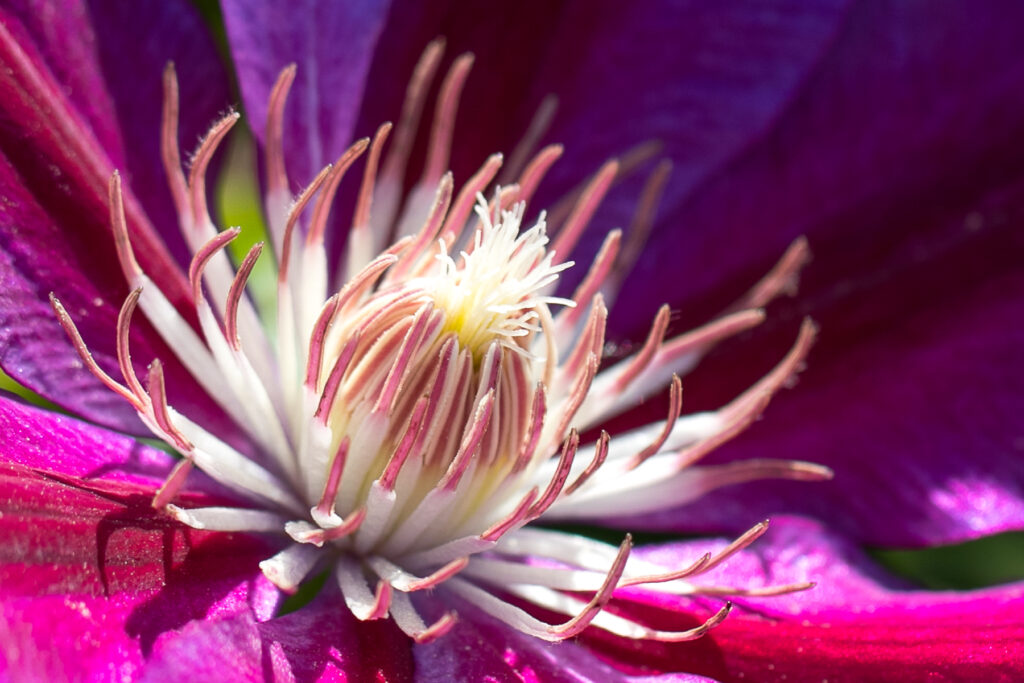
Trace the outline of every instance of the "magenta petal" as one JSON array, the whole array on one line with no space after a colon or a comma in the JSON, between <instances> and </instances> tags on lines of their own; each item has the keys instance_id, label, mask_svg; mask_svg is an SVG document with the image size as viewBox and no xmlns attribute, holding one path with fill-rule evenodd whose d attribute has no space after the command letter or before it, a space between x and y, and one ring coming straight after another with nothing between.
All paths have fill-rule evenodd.
<instances>
[{"instance_id":1,"label":"magenta petal","mask_svg":"<svg viewBox=\"0 0 1024 683\"><path fill-rule=\"evenodd\" d=\"M0 652L7 675L13 680L105 677L117 672L133 673L161 635L186 626L194 620L213 619L244 613L262 619L271 617L280 593L263 578L257 563L275 551L265 541L241 535L204 533L184 527L151 507L154 473L166 465L167 457L120 437L78 424L70 419L19 406L3 398L0 428L5 437L0 465L0 632ZM188 495L192 503L210 500Z\"/></svg>"},{"instance_id":2,"label":"magenta petal","mask_svg":"<svg viewBox=\"0 0 1024 683\"><path fill-rule=\"evenodd\" d=\"M980 591L939 593L898 589L898 583L880 573L860 551L812 522L794 518L777 520L764 538L698 582L715 585L761 586L816 580L819 585L812 590L774 598L738 598L728 619L699 641L674 645L647 642L635 647L591 629L586 636L589 646L604 657L629 670L645 669L693 671L720 679L811 681L920 680L932 675L939 680L1018 680L1024 673L1024 586L1019 584ZM659 626L680 625L718 606L710 602L703 604L632 589L623 592L617 607ZM637 549L646 559L668 566L682 566L705 551L722 547L724 542L700 541Z\"/></svg>"},{"instance_id":3,"label":"magenta petal","mask_svg":"<svg viewBox=\"0 0 1024 683\"><path fill-rule=\"evenodd\" d=\"M288 671L299 681L385 681L397 683L413 680L412 642L390 621L360 622L349 611L335 590L326 589L313 603L295 612L260 624L259 630L264 643L264 662L269 655L274 672Z\"/></svg>"},{"instance_id":4,"label":"magenta petal","mask_svg":"<svg viewBox=\"0 0 1024 683\"><path fill-rule=\"evenodd\" d=\"M313 0L286 4L229 0L221 3L249 124L261 140L264 133L270 91L281 70L293 63L297 65L297 74L289 97L285 120L285 146L287 167L295 191L309 182L323 166L333 161L352 141L355 122L364 93L368 93L366 77L378 37L389 8L389 2L357 3L324 3Z\"/></svg>"},{"instance_id":5,"label":"magenta petal","mask_svg":"<svg viewBox=\"0 0 1024 683\"><path fill-rule=\"evenodd\" d=\"M132 610L145 598L141 595L119 594L109 597L56 595L0 601L0 677L10 680L66 682L84 680L136 680L141 669L143 658L138 643L124 629L124 624Z\"/></svg>"}]
</instances>

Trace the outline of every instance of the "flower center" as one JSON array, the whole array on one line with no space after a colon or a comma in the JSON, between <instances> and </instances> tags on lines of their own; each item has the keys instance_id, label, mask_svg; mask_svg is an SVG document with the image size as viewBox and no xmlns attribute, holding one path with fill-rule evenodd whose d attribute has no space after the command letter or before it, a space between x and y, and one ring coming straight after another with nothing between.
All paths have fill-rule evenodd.
<instances>
[{"instance_id":1,"label":"flower center","mask_svg":"<svg viewBox=\"0 0 1024 683\"><path fill-rule=\"evenodd\" d=\"M232 113L215 124L194 155L188 179L177 160L177 81L172 67L166 71L162 151L184 236L194 254L189 269L198 333L142 271L132 251L118 174L110 182L111 219L122 268L132 289L117 323L118 356L123 385L97 366L64 308L53 298L54 309L86 364L100 380L132 404L148 427L183 456L153 501L185 524L213 530L275 533L285 547L260 565L271 580L288 592L318 568L329 568L348 607L360 620L392 617L401 629L420 642L440 636L454 623L456 606L467 602L531 635L550 640L569 638L592 624L624 637L684 640L697 637L726 616L728 603L699 627L666 633L602 611L616 588L640 583L680 595L703 592L686 578L706 571L765 532L762 523L718 554L681 568L655 568L631 558L628 536L618 549L568 534L526 528L538 518L594 520L611 515L634 515L679 505L721 485L768 476L815 480L829 476L828 469L793 461L758 461L700 468L688 467L758 417L771 395L796 373L813 339L813 326L805 323L793 349L770 374L720 411L681 417L680 378L715 341L761 322L760 305L793 285L807 248L799 241L736 308L702 328L667 341L668 307L661 309L642 348L602 371L607 295L613 298L645 235L668 170L663 164L650 176L628 244L613 230L572 298L554 297L555 280L613 180L632 169L613 161L604 165L558 213L555 243L548 249L546 214L522 230L527 204L561 148L531 149L544 130L533 128L512 158L530 160L505 171L516 181L484 199L504 161L499 154L488 159L457 195L446 167L458 98L473 58L458 57L441 87L423 178L402 199L402 181L430 80L440 61L442 44L429 45L409 87L406 108L387 157L380 161L391 124L352 146L291 202L284 164L283 111L295 68L284 71L271 93L268 115L265 206L277 271L276 310L261 314L246 296L247 283L264 246L258 243L235 269L223 251L239 230L217 231L207 212L204 173L216 149L238 117ZM139 305L201 389L211 395L257 447L245 454L167 404L163 364L154 359L144 385L129 356L128 329ZM367 159L344 255L344 278L329 273L324 237L335 193L349 168L365 153ZM668 383L672 390L665 422L584 443L579 437ZM239 494L238 505L184 509L171 503L195 467ZM522 609L524 603L571 616L561 624L545 623ZM805 589L802 585L759 589L760 593ZM711 595L752 591L714 586ZM429 625L422 614L443 613Z\"/></svg>"}]
</instances>

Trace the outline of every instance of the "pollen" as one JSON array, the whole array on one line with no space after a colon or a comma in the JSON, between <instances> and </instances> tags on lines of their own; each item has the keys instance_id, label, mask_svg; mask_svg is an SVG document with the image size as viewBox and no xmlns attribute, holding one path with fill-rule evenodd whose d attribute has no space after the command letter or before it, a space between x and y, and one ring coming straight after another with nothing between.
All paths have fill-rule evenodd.
<instances>
[{"instance_id":1,"label":"pollen","mask_svg":"<svg viewBox=\"0 0 1024 683\"><path fill-rule=\"evenodd\" d=\"M513 352L529 355L529 342L532 336L541 331L541 319L550 315L545 307L553 305L575 307L574 301L545 294L561 272L572 266L572 261L553 266L554 252L546 250L547 242L545 215L541 215L531 229L520 231L526 203L518 203L510 210L496 210L493 218L483 195L478 195L477 215L479 222L468 251L461 251L459 263L448 254L447 246L441 240L436 258L441 270L426 286L436 304L445 314L444 330L455 333L462 347L470 350L479 361L492 341ZM544 315L539 311L545 306Z\"/></svg>"}]
</instances>

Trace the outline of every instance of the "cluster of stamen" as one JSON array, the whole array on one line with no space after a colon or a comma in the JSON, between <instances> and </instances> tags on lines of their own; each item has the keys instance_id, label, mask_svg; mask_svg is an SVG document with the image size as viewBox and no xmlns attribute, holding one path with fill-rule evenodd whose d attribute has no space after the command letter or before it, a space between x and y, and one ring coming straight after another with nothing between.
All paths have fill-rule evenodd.
<instances>
[{"instance_id":1,"label":"cluster of stamen","mask_svg":"<svg viewBox=\"0 0 1024 683\"><path fill-rule=\"evenodd\" d=\"M213 530L278 533L284 548L260 566L281 589L292 592L310 573L329 568L352 614L363 620L391 617L409 636L424 642L451 628L461 600L531 635L550 640L570 638L592 624L624 637L678 641L697 637L726 617L728 603L699 627L662 632L602 610L617 588L638 585L682 595L760 595L804 589L806 584L753 589L692 584L688 579L711 570L766 531L762 522L720 552L699 557L690 566L665 570L631 557L629 536L617 548L566 533L526 526L537 519L589 519L647 512L685 503L718 486L765 477L820 479L827 469L795 461L752 461L692 468L705 454L746 427L799 368L814 336L806 322L793 348L775 369L733 402L716 412L682 416L680 379L715 342L761 322L763 303L792 286L807 253L802 241L732 310L696 331L666 340L670 310L661 308L643 345L628 357L602 370L607 309L642 245L669 168L661 163L651 176L625 243L621 231L610 232L585 278L570 299L553 295L558 273L612 184L651 156L649 144L605 166L549 214L522 231L528 203L562 148L533 150L554 110L547 100L493 192L504 159L496 154L456 193L447 165L459 97L473 58L458 57L441 86L422 179L406 193L401 185L429 86L441 60L443 45L435 40L420 59L387 157L381 160L391 124L355 144L292 199L284 164L283 111L295 68L285 69L272 92L268 114L265 206L277 271L276 310L260 313L245 293L254 265L266 250L258 243L235 268L224 250L240 230L217 231L206 207L205 174L212 156L238 117L231 113L212 126L185 176L177 145L177 81L172 67L166 71L162 152L183 233L194 255L188 271L198 332L145 275L132 253L120 177L110 182L111 220L121 265L132 290L118 320L117 347L122 383L100 368L57 298L53 307L81 356L96 376L131 403L148 427L183 456L153 501L185 524ZM138 306L198 382L259 447L247 456L168 405L162 363L154 359L144 382L136 373L129 352L129 328ZM340 278L329 272L324 240L335 195L346 173L363 154L366 160ZM584 444L579 436L669 384L668 416L662 422ZM246 505L184 509L172 503L194 466L246 498ZM523 604L569 615L565 622L551 625L530 614ZM554 226L554 243L548 248L547 225ZM423 614L443 614L428 625Z\"/></svg>"}]
</instances>

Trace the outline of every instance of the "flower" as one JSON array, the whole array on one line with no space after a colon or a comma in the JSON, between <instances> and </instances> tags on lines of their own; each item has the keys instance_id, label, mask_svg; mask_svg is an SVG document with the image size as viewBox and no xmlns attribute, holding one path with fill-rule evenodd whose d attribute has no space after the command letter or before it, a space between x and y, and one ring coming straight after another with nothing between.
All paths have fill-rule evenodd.
<instances>
[{"instance_id":1,"label":"flower","mask_svg":"<svg viewBox=\"0 0 1024 683\"><path fill-rule=\"evenodd\" d=\"M766 376L720 411L681 417L680 378L715 341L759 323L764 315L755 308L791 286L807 248L800 240L734 312L688 334L665 340L670 309L663 306L639 350L601 371L607 311L601 290L617 295L612 274L631 265L619 257L620 232L612 232L572 298L552 296L559 274L574 265L566 259L621 167L610 161L581 189L550 247L545 211L529 229L522 227L528 202L561 148L540 149L489 203L482 194L502 165L501 155L492 155L455 196L451 173L437 176L448 155L460 91L472 56L457 57L442 85L423 177L405 199L396 190L417 130L415 117L403 117L386 158L380 155L393 126L384 123L373 138L356 141L292 201L284 161L283 111L296 69L285 68L270 94L265 200L275 260L278 299L269 314L258 312L246 297L246 287L264 247L258 242L233 271L223 251L241 230L217 230L207 212L205 169L239 115L230 113L214 123L195 153L186 179L177 150L178 81L173 66L165 70L161 148L184 239L193 255L187 272L202 338L142 269L133 250L120 174L111 176L109 201L117 258L132 291L121 307L116 330L120 382L98 366L65 306L51 293L51 305L86 367L106 386L129 402L149 430L182 456L154 497L153 505L196 530L279 534L285 547L259 564L268 579L287 593L326 564L352 614L363 622L389 617L415 642L426 643L446 634L460 617L453 609L429 624L422 615L462 601L526 634L553 642L574 637L593 624L625 638L680 642L700 637L729 614L728 602L698 627L664 631L603 611L616 589L639 585L686 595L771 594L807 589L810 583L761 588L701 587L687 580L710 570L763 534L767 524L756 525L726 549L665 570L630 559L630 537L616 549L569 534L523 527L540 519L580 520L657 511L719 487L764 476L821 481L830 471L805 462L758 460L710 468L691 467L706 454L750 425L779 388L794 377L812 342L813 326L806 322L791 352ZM162 360L152 360L144 385L132 363L129 332L138 305L190 374L196 391L204 389L258 447L254 454L243 453L168 402ZM334 197L349 167L369 149L343 262L347 278L333 295L325 239ZM645 397L672 378L667 420L584 444L579 435ZM243 497L239 503L193 508L172 504L194 467ZM405 112L420 110L443 47L437 40L427 47L410 83ZM550 625L518 606L522 601L569 617ZM592 594L582 602L563 591Z\"/></svg>"},{"instance_id":2,"label":"flower","mask_svg":"<svg viewBox=\"0 0 1024 683\"><path fill-rule=\"evenodd\" d=\"M19 597L7 602L6 624L33 625L40 615L30 610L45 604L58 614L88 625L101 617L109 620L115 637L89 652L98 653L95 660L101 668L119 647L127 654L126 671L134 671L141 650L150 655L149 670L152 676L166 675L174 665L201 662L212 675L227 662L242 663L247 668L240 673L258 675L269 666L275 671L289 664L302 675L320 672L332 647L331 655L351 671L360 665L370 667L367 672L378 666L389 673L401 672L408 663L407 657L415 655L422 675L442 675L448 669L480 675L503 666L527 676L541 670L543 676L553 676L549 652L537 650L535 644L520 641L506 629L497 628L483 616L473 622L497 635L497 641L511 644L503 651L488 650L477 635L456 625L451 632L431 645L410 651L402 646L394 631L356 627L342 616L325 622L323 609L338 616L338 607L320 602L289 617L266 621L272 612L274 603L262 581L241 570L243 566L253 566L252 558L264 550L258 542L238 537L213 537L200 533L187 535L193 549L182 562L183 544L180 528L163 519L144 512L133 497L153 492L154 480L141 474L162 469L160 482L169 463L157 453L132 446L132 441L118 438L100 430L36 412L13 404L5 403L5 433L13 436L5 454L15 476L10 481L11 500L20 501L5 512L5 518L20 534L14 538L33 540L29 545L16 545L15 557L25 559L24 548L35 548L44 553L53 548L51 535L58 529L33 527L29 530L18 523L27 510L29 518L38 510L57 510L59 523L67 523L79 519L95 521L98 529L105 528L97 522L104 519L115 528L127 521L130 531L141 543L111 549L109 543L98 536L93 549L93 539L78 533L70 535L77 542L66 555L87 567L96 569L102 588L112 593L110 597L96 599L72 594L97 590L96 576L76 572L65 576L63 590L71 592L53 600ZM30 224L43 231L49 224L48 217L68 212L69 197L78 198L83 192L57 184L57 198L47 202L45 215L33 215L34 221L26 223L24 218L38 203L22 188L33 187L47 189L48 185L31 172L35 167L33 157L17 156L21 184L12 184L9 202L19 211L17 225L8 224L8 235L18 235L17 227ZM170 301L184 301L189 291L173 275L173 268L160 267L169 262L149 247L140 250L138 239L147 239L147 230L136 225L142 214L130 198L124 203L133 226L131 238L141 264L140 270L153 278L167 294ZM42 92L51 106L65 102L47 79L58 66L48 71L26 69L22 71L9 70L6 75L14 80L13 92L27 97L9 99L8 111L17 111L15 104L42 101L31 97ZM28 139L32 150L44 160L52 153L61 163L57 168L80 168L74 165L84 159L91 162L96 159L69 144L73 137L64 137L61 145L47 147L49 133L28 126L16 129L28 132L29 138L11 136L22 144ZM593 677L613 676L582 649L570 645L558 649L559 664L570 669L576 668ZM35 657L38 643L27 631L14 629L15 637L4 641L15 644L7 656L18 662L46 662L44 657ZM181 504L182 515L208 504L232 498L229 493L208 487L188 494ZM1013 619L1006 607L1006 600L1015 596L1012 592L995 592L989 599L996 608L988 611L996 616L998 634L1013 633ZM150 374L153 384L145 392L157 406L163 405L160 388L164 376L168 386L173 387L172 377L181 371L167 362L163 369ZM20 44L30 50L43 50L38 45L51 45L35 34L21 44L9 39L24 24L11 22L5 45L9 55L17 56ZM156 344L152 334L136 332L130 344L124 343L128 336L127 325L121 325L117 338L122 348L121 356L127 358L125 347L129 346L137 356L141 355L137 341L142 337L143 343ZM11 271L7 302L15 301L24 290L14 276L39 268L38 261L30 261ZM52 573L36 572L26 578L23 585L29 589L47 587L44 592L61 585ZM66 110L70 119L83 115L78 110L96 111L76 102L75 109L56 109L56 115L49 116L58 135L67 131L60 127L69 123L61 114ZM352 653L338 652L339 644L364 641L376 641L374 647L365 647L365 659L353 662ZM236 447L244 451L252 447L239 435L219 426L209 430L239 443ZM644 659L649 662L660 661L664 670L676 669L680 661L671 657L656 659L652 650L646 649ZM939 612L965 617L964 610L948 612L935 604L943 602L926 595L920 601L935 614ZM151 525L158 534L172 533L171 538L162 542L137 532L137 527ZM180 401L172 395L168 403L176 406L202 404L203 396L182 396ZM59 256L68 252L67 244L52 252L50 260L42 264L43 270L61 265ZM643 611L643 599L630 600L625 594L626 605L621 607L625 616L631 616L633 610ZM480 658L453 658L452 654L471 644L482 654ZM907 612L897 607L885 615L885 625L908 618ZM161 554L168 579L166 589L153 591L158 579ZM86 315L89 328L83 329L92 349L102 334L87 334L96 320ZM375 657L390 645L400 654L382 662ZM98 415L108 423L116 420L118 408L98 411ZM242 559L238 564L216 559L217 553L234 553ZM195 411L216 424L220 410ZM53 368L30 362L28 372L52 372ZM94 172L84 187L97 196ZM86 201L84 205L91 208L93 217L104 202ZM593 649L609 657L614 657L615 646ZM32 349L20 344L16 352L31 359ZM115 566L135 567L124 574L110 568L111 560ZM992 653L990 661L996 662L1007 653L1005 649ZM77 294L83 303L94 303L88 298L89 288ZM102 297L94 308L109 310L110 303ZM841 614L848 618L853 611L850 605L842 603ZM885 591L875 588L869 599L878 601ZM70 268L69 281L82 281L82 276ZM25 465L46 474L44 478L25 471ZM6 247L5 257L22 253L17 249ZM109 264L109 256L97 256L96 264ZM86 269L103 271L106 266L86 264ZM12 306L10 310L33 311L38 308ZM65 396L66 401L79 402L84 396ZM153 412L151 420L158 424L164 416ZM69 310L79 322L81 312L69 306ZM41 496L45 493L61 495L55 501ZM275 28L283 24L265 22L259 25ZM114 476L114 482L98 476L105 473ZM34 119L26 117L18 120L30 125ZM6 331L26 329L12 324ZM69 373L65 373L61 386L65 388ZM481 664L492 652L498 656ZM30 62L28 67L37 67L42 61ZM807 575L792 582L799 583L807 580ZM131 367L125 367L128 378L132 375ZM898 605L902 594L891 599ZM63 446L60 456L53 446ZM705 656L703 669L711 667ZM78 153L68 156L69 146ZM236 46L246 42L235 37ZM141 392L135 391L130 394L138 399ZM10 58L9 63L27 66ZM25 76L34 74L40 76L34 80ZM80 479L88 474L88 485ZM170 354L153 354L166 359ZM35 196L47 196L41 189ZM919 613L923 606L917 603L915 608ZM177 604L183 595L188 601ZM814 613L803 607L804 614ZM686 651L674 650L675 656ZM88 138L85 151L90 152ZM968 606L967 616L974 614ZM45 293L36 299L41 303ZM5 244L13 244L9 236ZM472 613L472 603L466 611ZM110 358L109 352L100 356ZM215 560L206 561L212 554ZM29 20L19 15L22 22Z\"/></svg>"}]
</instances>

